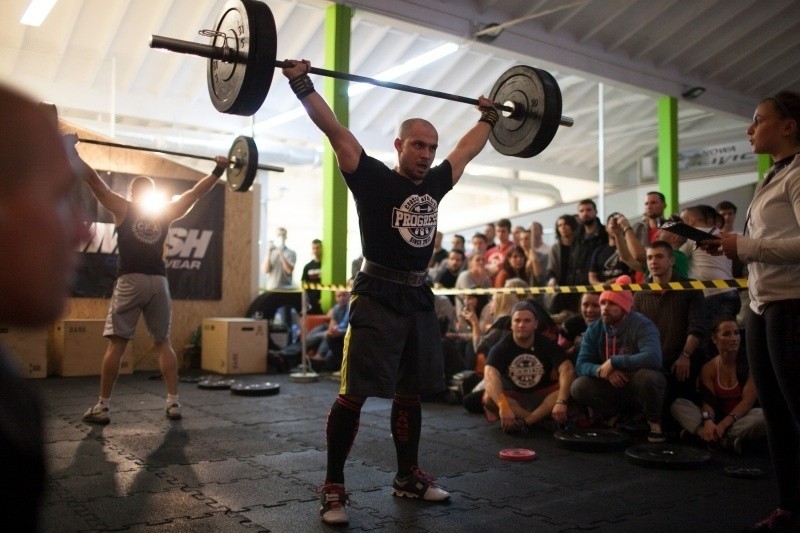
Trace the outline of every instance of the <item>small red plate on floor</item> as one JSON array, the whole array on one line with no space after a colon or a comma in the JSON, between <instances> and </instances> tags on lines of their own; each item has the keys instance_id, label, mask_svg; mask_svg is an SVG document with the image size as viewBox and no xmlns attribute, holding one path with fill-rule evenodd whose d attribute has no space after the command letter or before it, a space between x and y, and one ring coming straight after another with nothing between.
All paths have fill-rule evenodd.
<instances>
[{"instance_id":1,"label":"small red plate on floor","mask_svg":"<svg viewBox=\"0 0 800 533\"><path fill-rule=\"evenodd\" d=\"M502 459L512 461L518 461L523 462L532 460L536 458L536 452L530 449L518 448L510 448L508 449L504 449L499 452L499 457Z\"/></svg>"}]
</instances>

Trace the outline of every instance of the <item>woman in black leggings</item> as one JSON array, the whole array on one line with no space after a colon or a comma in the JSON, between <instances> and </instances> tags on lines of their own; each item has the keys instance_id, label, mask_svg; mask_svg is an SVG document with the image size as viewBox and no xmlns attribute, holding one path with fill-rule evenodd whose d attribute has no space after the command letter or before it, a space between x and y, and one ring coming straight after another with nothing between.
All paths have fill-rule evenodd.
<instances>
[{"instance_id":1,"label":"woman in black leggings","mask_svg":"<svg viewBox=\"0 0 800 533\"><path fill-rule=\"evenodd\" d=\"M800 524L800 155L800 92L783 91L760 102L747 132L754 153L771 155L774 164L757 187L747 215L744 235L726 233L708 249L748 263L749 273L748 283L751 302L746 325L746 343L750 367L766 421L771 455L778 485L779 505L770 515L746 530L755 531L797 531Z\"/></svg>"}]
</instances>

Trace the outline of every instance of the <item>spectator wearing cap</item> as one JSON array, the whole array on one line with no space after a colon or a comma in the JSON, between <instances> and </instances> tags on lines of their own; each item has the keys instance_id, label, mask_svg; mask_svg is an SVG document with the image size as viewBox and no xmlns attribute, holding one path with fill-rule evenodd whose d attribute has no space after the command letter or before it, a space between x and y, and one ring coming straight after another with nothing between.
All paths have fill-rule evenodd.
<instances>
[{"instance_id":1,"label":"spectator wearing cap","mask_svg":"<svg viewBox=\"0 0 800 533\"><path fill-rule=\"evenodd\" d=\"M501 427L506 432L514 432L552 418L557 423L566 423L570 387L574 377L574 367L563 351L554 341L536 333L538 324L537 309L531 302L519 301L511 308L511 333L490 350L484 371L485 389L483 400L485 412L490 421L500 420Z\"/></svg>"},{"instance_id":2,"label":"spectator wearing cap","mask_svg":"<svg viewBox=\"0 0 800 533\"><path fill-rule=\"evenodd\" d=\"M589 325L586 331L578 353L576 365L576 377L571 388L571 396L576 402L590 409L595 416L613 426L613 419L635 417L642 412L650 428L648 442L662 442L666 440L661 424L666 385L666 379L662 370L662 353L658 330L653 322L640 313L632 311L633 295L629 290L616 291L604 291L600 297L601 319ZM631 277L624 275L616 278L616 283L626 285L631 283Z\"/></svg>"}]
</instances>

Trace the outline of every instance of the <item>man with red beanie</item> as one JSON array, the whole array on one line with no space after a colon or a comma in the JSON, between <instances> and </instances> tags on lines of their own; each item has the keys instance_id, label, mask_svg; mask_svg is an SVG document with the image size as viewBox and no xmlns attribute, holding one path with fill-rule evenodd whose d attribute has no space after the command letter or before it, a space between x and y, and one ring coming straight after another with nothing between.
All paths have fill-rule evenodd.
<instances>
[{"instance_id":1,"label":"man with red beanie","mask_svg":"<svg viewBox=\"0 0 800 533\"><path fill-rule=\"evenodd\" d=\"M618 416L628 417L643 413L649 425L648 442L658 443L666 440L661 424L662 409L666 390L666 379L662 370L662 354L658 330L653 322L640 313L631 311L634 298L629 290L609 290L602 293L600 299L601 319L589 325L586 331L578 353L576 365L576 378L571 387L571 396L579 403L591 409L607 421ZM619 276L615 283L622 285L632 284L629 276Z\"/></svg>"}]
</instances>

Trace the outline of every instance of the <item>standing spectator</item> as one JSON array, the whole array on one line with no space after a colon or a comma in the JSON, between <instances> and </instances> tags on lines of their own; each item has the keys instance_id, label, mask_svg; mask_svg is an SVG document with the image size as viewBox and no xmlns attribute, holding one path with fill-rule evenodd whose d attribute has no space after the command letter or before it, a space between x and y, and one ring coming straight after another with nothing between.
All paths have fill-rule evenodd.
<instances>
[{"instance_id":1,"label":"standing spectator","mask_svg":"<svg viewBox=\"0 0 800 533\"><path fill-rule=\"evenodd\" d=\"M465 260L465 256L463 251L459 249L454 249L449 252L445 265L439 271L433 285L435 289L448 288L455 288L459 276L462 272ZM455 304L455 295L449 295L448 298L452 304Z\"/></svg>"},{"instance_id":2,"label":"standing spectator","mask_svg":"<svg viewBox=\"0 0 800 533\"><path fill-rule=\"evenodd\" d=\"M521 236L525 233L527 233L527 229L522 226L518 225L513 227L512 234L512 243L516 246L521 246L523 237Z\"/></svg>"},{"instance_id":3,"label":"standing spectator","mask_svg":"<svg viewBox=\"0 0 800 533\"><path fill-rule=\"evenodd\" d=\"M398 159L394 170L367 154L352 132L343 126L322 97L315 90L309 75L310 62L289 60L283 72L312 121L328 139L336 155L338 165L355 201L365 259L353 285L349 324L342 365L341 387L327 418L327 471L321 493L320 517L325 524L340 525L348 522L344 467L357 433L362 408L367 398L375 396L392 399L390 425L397 458L397 472L392 483L394 496L444 502L451 495L437 485L418 465L419 445L422 426L421 396L440 393L446 389L441 339L432 290L426 285L428 263L432 252L439 203L460 179L467 164L482 151L499 116L489 99L482 97L478 99L481 118L465 134L441 163L432 167L439 141L438 134L432 123L419 117L401 122L394 144Z\"/></svg>"},{"instance_id":4,"label":"standing spectator","mask_svg":"<svg viewBox=\"0 0 800 533\"><path fill-rule=\"evenodd\" d=\"M567 284L568 277L571 270L571 249L573 238L578 227L578 223L573 215L565 214L558 217L555 230L558 240L552 245L548 261L547 286L556 287ZM550 313L557 314L565 311L571 312L564 298L565 294L557 294L547 302Z\"/></svg>"},{"instance_id":5,"label":"standing spectator","mask_svg":"<svg viewBox=\"0 0 800 533\"><path fill-rule=\"evenodd\" d=\"M659 330L662 353L663 370L667 378L667 392L665 408L669 408L675 398L685 398L696 402L696 381L705 358L705 348L706 330L704 306L705 300L701 292L696 290L666 290L664 291L638 291L634 298L635 309L651 320ZM674 261L670 245L664 241L656 241L647 245L646 250L647 265L649 270L648 282L664 284L689 280L672 272Z\"/></svg>"},{"instance_id":6,"label":"standing spectator","mask_svg":"<svg viewBox=\"0 0 800 533\"><path fill-rule=\"evenodd\" d=\"M800 269L800 141L800 92L782 91L759 102L747 134L754 153L770 155L774 163L763 180L757 186L748 212L744 235L723 233L719 242L707 242L708 251L723 253L730 259L737 257L748 264L749 277L750 311L746 320L746 342L750 368L767 425L768 439L779 491L779 507L768 517L754 526L753 531L797 530L800 507L800 395L797 388L800 383Z\"/></svg>"},{"instance_id":7,"label":"standing spectator","mask_svg":"<svg viewBox=\"0 0 800 533\"><path fill-rule=\"evenodd\" d=\"M456 249L460 250L466 253L465 244L465 237L460 234L454 234L451 240L451 250Z\"/></svg>"},{"instance_id":8,"label":"standing spectator","mask_svg":"<svg viewBox=\"0 0 800 533\"><path fill-rule=\"evenodd\" d=\"M662 369L662 358L658 331L655 325L643 315L632 310L633 297L630 291L604 291L600 296L601 320L593 323L587 328L578 353L576 365L576 377L571 389L572 398L582 405L591 409L608 423L620 416L631 416L642 410L650 428L647 441L656 443L667 441L661 426L666 381ZM629 276L622 276L615 281L620 284L631 284Z\"/></svg>"},{"instance_id":9,"label":"standing spectator","mask_svg":"<svg viewBox=\"0 0 800 533\"><path fill-rule=\"evenodd\" d=\"M455 286L456 289L490 288L492 285L492 280L485 268L485 261L482 255L478 254L473 254L468 261L468 269L461 272L458 276ZM464 305L462 299L456 299L456 315L460 317L464 309ZM482 308L486 301L486 296L481 295L479 303Z\"/></svg>"},{"instance_id":10,"label":"standing spectator","mask_svg":"<svg viewBox=\"0 0 800 533\"><path fill-rule=\"evenodd\" d=\"M515 245L510 250L506 255L500 270L494 277L494 287L500 288L505 286L505 282L510 279L517 278L522 280L528 285L531 275L527 267L527 257L523 248Z\"/></svg>"},{"instance_id":11,"label":"standing spectator","mask_svg":"<svg viewBox=\"0 0 800 533\"><path fill-rule=\"evenodd\" d=\"M716 206L716 210L719 215L721 215L724 221L724 225L720 229L727 233L740 233L734 230L734 225L737 212L737 206L728 200L720 201Z\"/></svg>"},{"instance_id":12,"label":"standing spectator","mask_svg":"<svg viewBox=\"0 0 800 533\"><path fill-rule=\"evenodd\" d=\"M532 238L533 242L532 243L534 250L538 253L544 254L548 254L551 247L543 242L543 228L541 223L534 221L531 225L530 232L531 230Z\"/></svg>"},{"instance_id":13,"label":"standing spectator","mask_svg":"<svg viewBox=\"0 0 800 533\"><path fill-rule=\"evenodd\" d=\"M56 118L28 97L0 86L0 167L0 236L4 257L0 267L0 323L28 328L45 327L60 317L66 308L70 285L78 265L75 250L91 238L74 190L81 185L73 150L65 150L64 139L58 134ZM35 386L20 375L14 355L0 344L0 485L0 510L9 520L10 528L17 531L36 532L43 526L41 507L46 489L54 480L47 478L47 459L45 453L44 405L38 393L47 387Z\"/></svg>"},{"instance_id":14,"label":"standing spectator","mask_svg":"<svg viewBox=\"0 0 800 533\"><path fill-rule=\"evenodd\" d=\"M428 265L429 274L433 280L435 278L442 263L447 259L449 253L448 250L444 249L442 245L443 239L443 233L440 231L436 231L434 238L434 243L433 252Z\"/></svg>"},{"instance_id":15,"label":"standing spectator","mask_svg":"<svg viewBox=\"0 0 800 533\"><path fill-rule=\"evenodd\" d=\"M268 275L266 290L286 289L294 287L292 277L296 262L296 253L286 246L287 231L284 227L279 227L276 232L276 236L275 240L271 241L263 265L263 271Z\"/></svg>"},{"instance_id":16,"label":"standing spectator","mask_svg":"<svg viewBox=\"0 0 800 533\"><path fill-rule=\"evenodd\" d=\"M495 231L498 241L497 245L488 249L485 255L486 263L486 268L490 275L494 278L500 270L506 255L510 251L513 246L511 239L511 222L507 219L500 219L496 224Z\"/></svg>"},{"instance_id":17,"label":"standing spectator","mask_svg":"<svg viewBox=\"0 0 800 533\"><path fill-rule=\"evenodd\" d=\"M608 236L604 226L597 218L597 211L595 203L590 199L583 199L578 206L579 227L570 247L570 271L567 277L566 284L571 285L586 285L589 281L589 272L594 252L608 242ZM574 298L575 295L569 295L574 304L569 308L576 312L579 298Z\"/></svg>"},{"instance_id":18,"label":"standing spectator","mask_svg":"<svg viewBox=\"0 0 800 533\"><path fill-rule=\"evenodd\" d=\"M567 419L567 408L574 371L573 364L553 341L537 334L537 310L530 302L522 301L515 304L511 310L511 333L490 350L484 372L485 387L484 406L490 420L499 418L503 431L513 432L539 423L550 417L558 423L565 423Z\"/></svg>"},{"instance_id":19,"label":"standing spectator","mask_svg":"<svg viewBox=\"0 0 800 533\"><path fill-rule=\"evenodd\" d=\"M700 280L731 279L733 275L732 261L723 255L711 255L693 241L688 241L683 245L682 250L689 259L689 278ZM711 288L702 290L705 296L705 317L707 327L721 315L737 315L741 306L741 302L738 292L735 288L719 289ZM680 216L684 223L706 232L716 231L713 218L717 212L709 206L700 205L687 208L681 211Z\"/></svg>"},{"instance_id":20,"label":"standing spectator","mask_svg":"<svg viewBox=\"0 0 800 533\"><path fill-rule=\"evenodd\" d=\"M322 240L314 239L311 244L312 258L304 267L301 277L301 283L317 284L321 283ZM311 314L322 314L323 312L320 305L321 291L314 289L307 289L306 294L308 307L307 312Z\"/></svg>"},{"instance_id":21,"label":"standing spectator","mask_svg":"<svg viewBox=\"0 0 800 533\"><path fill-rule=\"evenodd\" d=\"M496 234L495 224L489 223L485 225L483 233L486 238L486 249L488 250L496 246L495 238Z\"/></svg>"},{"instance_id":22,"label":"standing spectator","mask_svg":"<svg viewBox=\"0 0 800 533\"><path fill-rule=\"evenodd\" d=\"M474 234L471 238L471 244L472 248L470 252L469 257L476 255L480 255L481 257L485 259L485 255L488 249L487 246L488 241L486 235L478 232Z\"/></svg>"},{"instance_id":23,"label":"standing spectator","mask_svg":"<svg viewBox=\"0 0 800 533\"><path fill-rule=\"evenodd\" d=\"M613 227L616 223L617 218L621 216L619 213L613 213L607 218L608 232L608 241L596 249L592 257L588 275L590 284L600 284L605 281L611 279L615 279L621 275L632 275L633 271L630 267L621 260L617 247L617 237Z\"/></svg>"},{"instance_id":24,"label":"standing spectator","mask_svg":"<svg viewBox=\"0 0 800 533\"><path fill-rule=\"evenodd\" d=\"M646 194L644 205L643 219L632 226L635 237L643 247L657 239L656 233L665 220L664 215L667 204L665 197L661 192L655 191L651 191Z\"/></svg>"}]
</instances>

